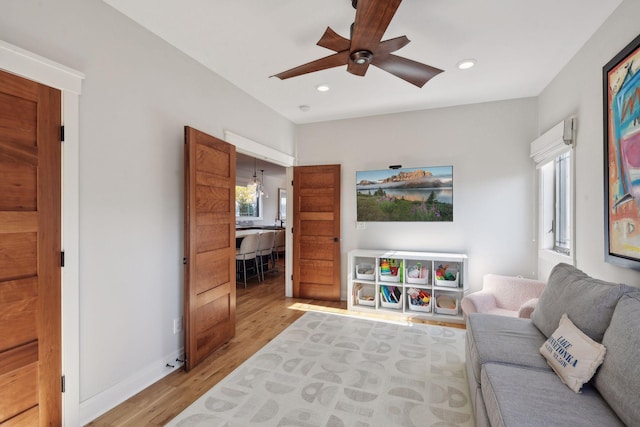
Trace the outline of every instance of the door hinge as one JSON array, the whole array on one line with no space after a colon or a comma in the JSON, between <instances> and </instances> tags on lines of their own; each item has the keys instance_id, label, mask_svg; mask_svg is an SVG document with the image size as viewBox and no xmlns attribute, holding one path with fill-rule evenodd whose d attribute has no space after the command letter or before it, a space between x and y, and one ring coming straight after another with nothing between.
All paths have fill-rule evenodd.
<instances>
[{"instance_id":1,"label":"door hinge","mask_svg":"<svg viewBox=\"0 0 640 427\"><path fill-rule=\"evenodd\" d=\"M294 229L292 226L291 231L292 235L294 233Z\"/></svg>"},{"instance_id":2,"label":"door hinge","mask_svg":"<svg viewBox=\"0 0 640 427\"><path fill-rule=\"evenodd\" d=\"M60 266L63 267L65 266L65 253L63 250L60 255Z\"/></svg>"},{"instance_id":3,"label":"door hinge","mask_svg":"<svg viewBox=\"0 0 640 427\"><path fill-rule=\"evenodd\" d=\"M291 182L291 186L293 187L294 183L293 179Z\"/></svg>"},{"instance_id":4,"label":"door hinge","mask_svg":"<svg viewBox=\"0 0 640 427\"><path fill-rule=\"evenodd\" d=\"M61 142L64 142L65 140L65 128L63 124L60 129L60 138Z\"/></svg>"},{"instance_id":5,"label":"door hinge","mask_svg":"<svg viewBox=\"0 0 640 427\"><path fill-rule=\"evenodd\" d=\"M64 374L61 378L61 392L64 393L65 393L66 389L66 383Z\"/></svg>"},{"instance_id":6,"label":"door hinge","mask_svg":"<svg viewBox=\"0 0 640 427\"><path fill-rule=\"evenodd\" d=\"M185 257L183 257L183 265L186 265L187 263L187 258Z\"/></svg>"},{"instance_id":7,"label":"door hinge","mask_svg":"<svg viewBox=\"0 0 640 427\"><path fill-rule=\"evenodd\" d=\"M293 282L293 274L291 274L291 279Z\"/></svg>"}]
</instances>

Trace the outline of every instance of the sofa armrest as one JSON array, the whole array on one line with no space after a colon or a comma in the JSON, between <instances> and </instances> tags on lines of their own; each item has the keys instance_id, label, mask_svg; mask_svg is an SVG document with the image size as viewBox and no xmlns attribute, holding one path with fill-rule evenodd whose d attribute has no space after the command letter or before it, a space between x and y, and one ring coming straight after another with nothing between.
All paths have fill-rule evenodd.
<instances>
[{"instance_id":1,"label":"sofa armrest","mask_svg":"<svg viewBox=\"0 0 640 427\"><path fill-rule=\"evenodd\" d=\"M496 301L494 295L490 293L479 291L464 296L461 302L462 309L465 314L468 314L478 312L486 312L496 308Z\"/></svg>"},{"instance_id":2,"label":"sofa armrest","mask_svg":"<svg viewBox=\"0 0 640 427\"><path fill-rule=\"evenodd\" d=\"M519 309L518 313L518 317L521 318L530 318L538 302L538 298L532 298L524 303Z\"/></svg>"}]
</instances>

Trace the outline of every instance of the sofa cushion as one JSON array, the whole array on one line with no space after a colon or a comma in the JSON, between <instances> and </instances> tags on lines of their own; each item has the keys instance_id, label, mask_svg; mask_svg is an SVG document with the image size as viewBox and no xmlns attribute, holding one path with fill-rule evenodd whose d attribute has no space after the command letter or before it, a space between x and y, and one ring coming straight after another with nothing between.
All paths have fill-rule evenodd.
<instances>
[{"instance_id":1,"label":"sofa cushion","mask_svg":"<svg viewBox=\"0 0 640 427\"><path fill-rule=\"evenodd\" d=\"M488 362L508 363L532 367L544 370L551 371L551 369L539 352L539 349L546 340L545 336L535 327L530 319L515 318L481 313L471 313L467 319L466 342L469 360L476 382L480 384L481 365Z\"/></svg>"},{"instance_id":2,"label":"sofa cushion","mask_svg":"<svg viewBox=\"0 0 640 427\"><path fill-rule=\"evenodd\" d=\"M565 313L561 318L559 327L547 340L539 350L564 384L578 394L584 383L588 382L595 373L596 369L602 364L606 351L606 347L594 341L587 336L574 325Z\"/></svg>"},{"instance_id":3,"label":"sofa cushion","mask_svg":"<svg viewBox=\"0 0 640 427\"><path fill-rule=\"evenodd\" d=\"M634 289L627 285L611 283L592 278L581 271L570 265L560 263L553 268L546 286L531 317L534 323L547 338L557 329L561 317L565 312L575 325L590 338L598 342L602 342L602 338L618 301L623 294Z\"/></svg>"},{"instance_id":4,"label":"sofa cushion","mask_svg":"<svg viewBox=\"0 0 640 427\"><path fill-rule=\"evenodd\" d=\"M607 348L607 354L602 365L594 378L594 385L609 403L621 419L629 426L640 426L640 406L638 399L640 392L640 293L634 293L621 298L615 310L609 327L604 335L603 343Z\"/></svg>"},{"instance_id":5,"label":"sofa cushion","mask_svg":"<svg viewBox=\"0 0 640 427\"><path fill-rule=\"evenodd\" d=\"M553 371L542 371L518 366L489 363L482 366L481 383L482 394L490 422L492 427L553 426L592 427L597 426L625 426L594 387L585 385L581 394L574 393L562 383Z\"/></svg>"}]
</instances>

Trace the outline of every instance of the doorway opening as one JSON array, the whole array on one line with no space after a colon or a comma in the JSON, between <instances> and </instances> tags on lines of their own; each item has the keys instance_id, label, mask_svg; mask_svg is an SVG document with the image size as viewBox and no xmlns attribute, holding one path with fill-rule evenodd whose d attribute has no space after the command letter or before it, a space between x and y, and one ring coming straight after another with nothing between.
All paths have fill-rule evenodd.
<instances>
[{"instance_id":1,"label":"doorway opening","mask_svg":"<svg viewBox=\"0 0 640 427\"><path fill-rule=\"evenodd\" d=\"M224 133L226 141L236 146L236 186L256 185L255 175L261 186L260 202L262 210L258 209L258 216L236 216L236 228L248 227L285 228L285 264L284 268L285 296L292 297L293 289L291 277L292 269L292 255L293 241L290 227L292 211L291 195L293 190L291 184L293 176L294 157L281 152L226 130ZM286 195L284 216L280 208L282 203L279 198L280 193Z\"/></svg>"}]
</instances>

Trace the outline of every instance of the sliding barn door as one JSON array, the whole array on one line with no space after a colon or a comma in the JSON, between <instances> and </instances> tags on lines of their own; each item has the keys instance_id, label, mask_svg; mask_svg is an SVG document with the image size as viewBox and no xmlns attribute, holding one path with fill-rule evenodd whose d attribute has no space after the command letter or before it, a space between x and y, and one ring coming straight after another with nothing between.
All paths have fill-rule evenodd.
<instances>
[{"instance_id":1,"label":"sliding barn door","mask_svg":"<svg viewBox=\"0 0 640 427\"><path fill-rule=\"evenodd\" d=\"M235 268L235 209L236 155L234 146L189 127L185 127L185 220L184 243L185 248L184 291L184 310L186 370L190 370L223 344L230 340L235 334L236 291Z\"/></svg>"},{"instance_id":2,"label":"sliding barn door","mask_svg":"<svg viewBox=\"0 0 640 427\"><path fill-rule=\"evenodd\" d=\"M61 94L58 90L0 71L0 409L0 425L38 426L62 424L61 363L61 159Z\"/></svg>"},{"instance_id":3,"label":"sliding barn door","mask_svg":"<svg viewBox=\"0 0 640 427\"><path fill-rule=\"evenodd\" d=\"M322 166L299 166L294 168L293 192L294 196L293 255L293 297L340 301L341 277L340 219L340 165L324 165Z\"/></svg>"}]
</instances>

